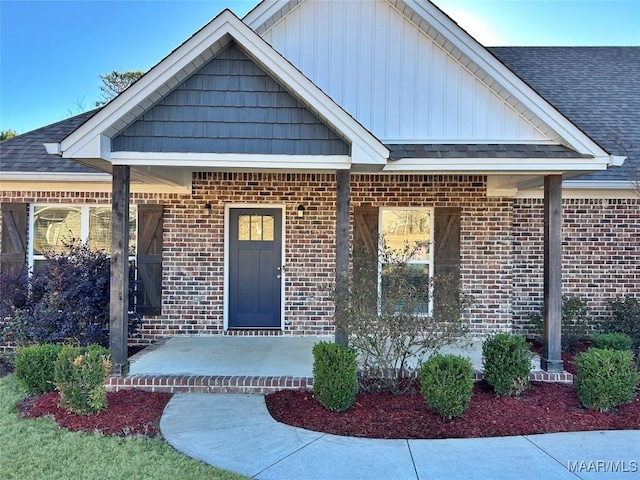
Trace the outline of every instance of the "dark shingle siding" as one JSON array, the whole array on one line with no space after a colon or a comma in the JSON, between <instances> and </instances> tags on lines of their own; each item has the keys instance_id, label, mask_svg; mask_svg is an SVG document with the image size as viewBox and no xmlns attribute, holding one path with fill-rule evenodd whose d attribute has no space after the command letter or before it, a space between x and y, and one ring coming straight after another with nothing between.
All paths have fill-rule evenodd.
<instances>
[{"instance_id":1,"label":"dark shingle siding","mask_svg":"<svg viewBox=\"0 0 640 480\"><path fill-rule=\"evenodd\" d=\"M314 114L243 53L235 44L231 44L207 64L193 74L158 103L115 137L112 144L112 151L275 154L318 155L349 155L349 146Z\"/></svg>"},{"instance_id":2,"label":"dark shingle siding","mask_svg":"<svg viewBox=\"0 0 640 480\"><path fill-rule=\"evenodd\" d=\"M607 170L582 176L579 180L627 181L631 178L638 178L637 170L640 164L640 47L496 47L488 49L494 55L606 151L611 154L624 155L630 154L630 159L621 167L612 167ZM623 145L630 146L626 150L612 139L618 137Z\"/></svg>"},{"instance_id":3,"label":"dark shingle siding","mask_svg":"<svg viewBox=\"0 0 640 480\"><path fill-rule=\"evenodd\" d=\"M44 172L61 173L101 173L97 170L80 164L72 160L62 158L55 155L48 155L43 143L55 143L61 141L100 110L96 109L26 133L0 143L0 172L31 172L40 173Z\"/></svg>"}]
</instances>

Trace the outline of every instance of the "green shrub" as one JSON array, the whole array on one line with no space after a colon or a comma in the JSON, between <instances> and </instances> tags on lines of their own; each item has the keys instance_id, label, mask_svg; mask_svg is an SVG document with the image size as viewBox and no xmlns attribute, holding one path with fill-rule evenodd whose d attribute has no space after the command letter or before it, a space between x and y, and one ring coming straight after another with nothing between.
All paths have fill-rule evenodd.
<instances>
[{"instance_id":1,"label":"green shrub","mask_svg":"<svg viewBox=\"0 0 640 480\"><path fill-rule=\"evenodd\" d=\"M60 393L60 403L63 408L79 414L90 414L106 408L107 404L104 383L111 370L111 363L108 359L106 348L96 345L91 345L86 347L75 347L67 346L62 349L55 363L54 382Z\"/></svg>"},{"instance_id":2,"label":"green shrub","mask_svg":"<svg viewBox=\"0 0 640 480\"><path fill-rule=\"evenodd\" d=\"M604 329L608 332L617 332L626 334L631 337L634 348L640 349L640 299L628 296L623 299L616 299L609 302L612 315L610 320L604 323Z\"/></svg>"},{"instance_id":3,"label":"green shrub","mask_svg":"<svg viewBox=\"0 0 640 480\"><path fill-rule=\"evenodd\" d=\"M581 343L587 340L592 329L593 321L591 310L585 301L577 296L562 295L561 323L561 345L563 351L573 353ZM541 337L543 334L543 305L541 305L539 311L529 315L534 327L534 333Z\"/></svg>"},{"instance_id":4,"label":"green shrub","mask_svg":"<svg viewBox=\"0 0 640 480\"><path fill-rule=\"evenodd\" d=\"M59 353L62 349L62 345L52 344L42 344L18 348L15 360L15 375L21 385L31 393L36 394L42 394L55 389L54 380L54 371L55 363Z\"/></svg>"},{"instance_id":5,"label":"green shrub","mask_svg":"<svg viewBox=\"0 0 640 480\"><path fill-rule=\"evenodd\" d=\"M334 411L345 411L355 403L355 395L357 391L357 356L353 350L338 344L323 342L318 342L313 348L314 364L313 368L314 378L314 395L325 408Z\"/></svg>"},{"instance_id":6,"label":"green shrub","mask_svg":"<svg viewBox=\"0 0 640 480\"><path fill-rule=\"evenodd\" d=\"M632 351L627 351L591 348L587 351L579 354L575 358L577 369L577 377L574 383L579 398L586 408L605 412L614 407L629 402L634 398L637 386L640 381L640 376L634 364Z\"/></svg>"},{"instance_id":7,"label":"green shrub","mask_svg":"<svg viewBox=\"0 0 640 480\"><path fill-rule=\"evenodd\" d=\"M629 335L621 333L607 333L603 334L594 334L591 339L592 347L601 349L624 350L632 350L632 340Z\"/></svg>"},{"instance_id":8,"label":"green shrub","mask_svg":"<svg viewBox=\"0 0 640 480\"><path fill-rule=\"evenodd\" d=\"M473 367L469 359L454 355L438 355L433 356L422 365L420 371L421 392L430 407L435 408L443 419L449 419L462 415L468 406L473 392L474 376Z\"/></svg>"},{"instance_id":9,"label":"green shrub","mask_svg":"<svg viewBox=\"0 0 640 480\"><path fill-rule=\"evenodd\" d=\"M486 339L482 347L485 380L492 386L496 394L500 396L515 396L528 389L532 355L524 336L505 333L500 333Z\"/></svg>"}]
</instances>

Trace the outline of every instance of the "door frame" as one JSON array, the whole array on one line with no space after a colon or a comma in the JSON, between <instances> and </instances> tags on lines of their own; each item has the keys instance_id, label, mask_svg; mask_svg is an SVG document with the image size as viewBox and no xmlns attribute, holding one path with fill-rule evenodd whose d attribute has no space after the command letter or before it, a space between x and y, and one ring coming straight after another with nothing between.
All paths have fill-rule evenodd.
<instances>
[{"instance_id":1,"label":"door frame","mask_svg":"<svg viewBox=\"0 0 640 480\"><path fill-rule=\"evenodd\" d=\"M277 209L281 210L281 216L282 220L281 224L281 253L282 265L286 264L285 250L286 242L285 232L286 232L286 204L260 203L226 203L224 213L224 256L223 273L224 277L223 284L223 331L229 331L229 265L230 261L229 257L230 229L230 211L234 209ZM285 294L286 268L281 269L281 285L280 326L280 330L284 329L285 322L284 318L285 308Z\"/></svg>"}]
</instances>

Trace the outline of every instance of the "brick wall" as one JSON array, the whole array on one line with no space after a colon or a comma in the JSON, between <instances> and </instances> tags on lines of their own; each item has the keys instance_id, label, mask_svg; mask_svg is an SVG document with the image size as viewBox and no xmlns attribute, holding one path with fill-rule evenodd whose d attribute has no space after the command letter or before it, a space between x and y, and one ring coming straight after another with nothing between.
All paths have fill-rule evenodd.
<instances>
[{"instance_id":1,"label":"brick wall","mask_svg":"<svg viewBox=\"0 0 640 480\"><path fill-rule=\"evenodd\" d=\"M586 300L596 316L607 316L607 300L624 295L640 296L640 207L638 199L564 199L563 204L563 294L579 296ZM517 329L529 330L529 313L537 310L542 300L543 270L543 199L517 199L513 206L514 255L513 260L514 324Z\"/></svg>"},{"instance_id":2,"label":"brick wall","mask_svg":"<svg viewBox=\"0 0 640 480\"><path fill-rule=\"evenodd\" d=\"M224 209L226 204L285 204L285 334L333 334L333 310L329 291L334 275L335 236L335 176L329 174L242 173L196 173L191 194L133 194L133 203L163 203L164 209L163 314L157 317L145 317L137 343L148 343L162 336L185 334L223 334ZM477 299L469 314L473 334L482 335L525 325L532 308L542 300L542 201L486 197L486 177L479 176L366 175L352 175L351 206L394 206L461 207L461 274L464 288ZM565 200L564 246L565 292L585 295L593 308L603 310L609 297L640 292L640 221L637 200ZM0 200L33 203L109 203L109 193L17 192L0 192ZM295 211L300 204L305 206L304 217L298 218ZM208 202L212 207L209 212L203 208Z\"/></svg>"}]
</instances>

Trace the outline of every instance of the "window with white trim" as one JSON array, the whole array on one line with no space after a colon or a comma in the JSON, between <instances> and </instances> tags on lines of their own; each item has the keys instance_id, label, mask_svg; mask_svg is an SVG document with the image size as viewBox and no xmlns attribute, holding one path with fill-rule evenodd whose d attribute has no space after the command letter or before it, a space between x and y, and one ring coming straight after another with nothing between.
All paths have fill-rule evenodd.
<instances>
[{"instance_id":1,"label":"window with white trim","mask_svg":"<svg viewBox=\"0 0 640 480\"><path fill-rule=\"evenodd\" d=\"M385 299L384 290L388 284L389 274L396 264L394 260L389 260L389 255L394 259L399 259L404 266L409 277L408 281L420 291L424 291L424 303L417 306L418 313L429 314L432 310L432 301L430 293L430 284L433 273L433 208L423 207L382 207L379 212L380 252L380 257L378 277L380 298Z\"/></svg>"},{"instance_id":2,"label":"window with white trim","mask_svg":"<svg viewBox=\"0 0 640 480\"><path fill-rule=\"evenodd\" d=\"M48 252L59 254L68 251L67 245L78 241L87 242L91 250L102 251L109 256L111 251L111 205L75 205L53 204L37 204L31 206L30 219L30 229L29 268L36 269L45 259ZM129 260L134 263L136 254L137 224L137 207L131 204L129 216Z\"/></svg>"}]
</instances>

